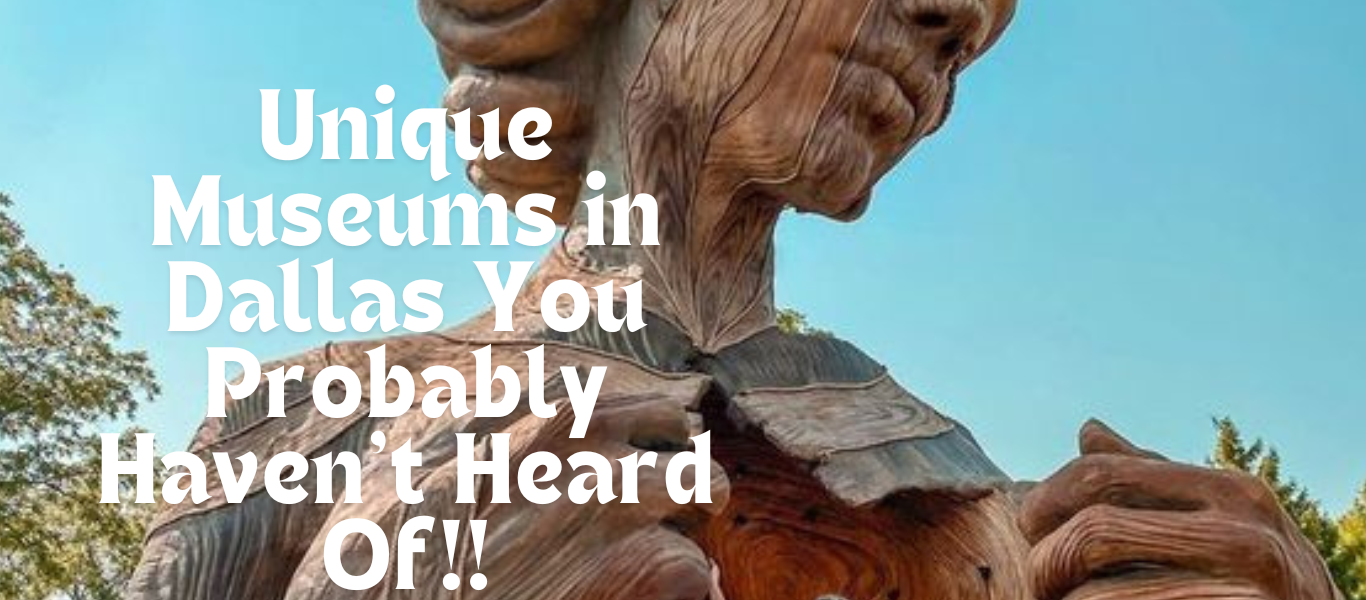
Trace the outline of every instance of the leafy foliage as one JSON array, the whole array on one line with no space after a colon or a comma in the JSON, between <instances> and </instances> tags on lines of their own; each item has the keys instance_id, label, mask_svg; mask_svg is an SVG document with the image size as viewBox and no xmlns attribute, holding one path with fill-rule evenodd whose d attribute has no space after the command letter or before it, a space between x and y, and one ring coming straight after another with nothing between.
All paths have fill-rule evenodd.
<instances>
[{"instance_id":1,"label":"leafy foliage","mask_svg":"<svg viewBox=\"0 0 1366 600\"><path fill-rule=\"evenodd\" d=\"M1215 419L1216 435L1215 448L1209 460L1210 466L1255 474L1274 491L1286 513L1292 518L1324 559L1336 584L1349 600L1366 600L1366 487L1353 505L1341 518L1334 519L1303 486L1282 474L1280 457L1275 449L1260 439L1247 443L1236 425L1230 418Z\"/></svg>"},{"instance_id":2,"label":"leafy foliage","mask_svg":"<svg viewBox=\"0 0 1366 600\"><path fill-rule=\"evenodd\" d=\"M1366 485L1363 485L1354 502L1338 520L1339 542L1340 554L1350 558L1349 579L1344 584L1343 591L1350 598L1357 600L1366 600Z\"/></svg>"},{"instance_id":3,"label":"leafy foliage","mask_svg":"<svg viewBox=\"0 0 1366 600\"><path fill-rule=\"evenodd\" d=\"M75 600L117 598L117 587L136 563L144 524L152 505L100 504L100 453L94 427L130 417L140 401L154 396L159 390L145 354L117 349L116 310L94 302L77 288L74 277L59 268L50 267L25 240L23 231L7 213L13 201L0 193L0 600L44 600L57 597ZM131 440L120 446L131 451Z\"/></svg>"},{"instance_id":4,"label":"leafy foliage","mask_svg":"<svg viewBox=\"0 0 1366 600\"><path fill-rule=\"evenodd\" d=\"M788 308L779 308L776 316L777 328L784 333L809 335L819 337L828 337L832 335L829 331L811 326L805 314L794 309Z\"/></svg>"}]
</instances>

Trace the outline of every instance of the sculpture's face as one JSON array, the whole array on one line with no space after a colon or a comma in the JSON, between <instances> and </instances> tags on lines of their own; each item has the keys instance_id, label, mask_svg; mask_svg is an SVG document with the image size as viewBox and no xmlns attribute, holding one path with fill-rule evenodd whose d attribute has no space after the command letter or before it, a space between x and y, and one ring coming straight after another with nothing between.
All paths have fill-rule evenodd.
<instances>
[{"instance_id":1,"label":"sculpture's face","mask_svg":"<svg viewBox=\"0 0 1366 600\"><path fill-rule=\"evenodd\" d=\"M917 142L937 129L949 113L957 75L983 42L989 26L983 3L976 0L880 0L871 7L848 54L842 58L832 97L820 117L796 178L785 190L787 199L800 208L842 218L854 218L863 211L873 184Z\"/></svg>"},{"instance_id":2,"label":"sculpture's face","mask_svg":"<svg viewBox=\"0 0 1366 600\"><path fill-rule=\"evenodd\" d=\"M729 207L709 203L739 195L759 195L838 218L854 218L861 212L873 184L916 142L933 131L945 117L957 73L998 35L1012 14L1014 0L421 0L422 16L436 38L443 65L452 82L446 103L453 110L503 108L505 116L532 104L552 113L556 127L546 139L556 151L547 160L479 159L471 166L471 177L481 189L515 195L536 189L563 199L552 212L563 222L569 216L589 164L626 174L623 184L697 208L692 200L710 199L701 216L719 219Z\"/></svg>"},{"instance_id":3,"label":"sculpture's face","mask_svg":"<svg viewBox=\"0 0 1366 600\"><path fill-rule=\"evenodd\" d=\"M693 61L673 66L683 72L672 89L673 103L690 110L708 97L707 85L732 92L720 101L706 158L708 164L728 161L730 170L744 171L726 185L743 186L807 210L842 219L856 218L864 208L872 186L915 143L935 130L947 116L957 73L987 45L1009 17L1013 4L1010 0L808 0L804 2L747 0L748 5L717 9L715 0L681 0L661 29L653 52L688 53ZM750 22L744 27L706 26L706 16ZM726 82L727 59L751 68ZM687 17L690 4L708 4L700 16ZM675 35L684 43L668 46ZM670 29L687 29L681 36Z\"/></svg>"}]
</instances>

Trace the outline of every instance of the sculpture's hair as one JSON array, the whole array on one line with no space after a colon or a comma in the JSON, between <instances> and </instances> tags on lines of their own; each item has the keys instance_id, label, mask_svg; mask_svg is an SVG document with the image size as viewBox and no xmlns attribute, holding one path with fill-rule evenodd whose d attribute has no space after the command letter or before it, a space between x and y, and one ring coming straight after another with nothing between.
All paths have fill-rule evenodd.
<instances>
[{"instance_id":1,"label":"sculpture's hair","mask_svg":"<svg viewBox=\"0 0 1366 600\"><path fill-rule=\"evenodd\" d=\"M593 135L593 105L601 52L612 19L620 16L628 0L419 0L420 16L435 39L442 67L450 82L443 101L448 109L456 112L468 109L477 115L499 108L499 136L505 136L507 122L518 110L534 106L550 112L554 126L545 140L554 150L545 159L528 162L507 151L493 161L481 156L466 167L470 181L484 193L499 193L514 202L526 193L541 192L557 198L552 215L558 223L566 223L573 212ZM1012 15L1016 0L981 0L991 22L975 51L978 56L997 39ZM473 136L483 138L482 119L473 118ZM499 139L500 147L506 149L506 139Z\"/></svg>"}]
</instances>

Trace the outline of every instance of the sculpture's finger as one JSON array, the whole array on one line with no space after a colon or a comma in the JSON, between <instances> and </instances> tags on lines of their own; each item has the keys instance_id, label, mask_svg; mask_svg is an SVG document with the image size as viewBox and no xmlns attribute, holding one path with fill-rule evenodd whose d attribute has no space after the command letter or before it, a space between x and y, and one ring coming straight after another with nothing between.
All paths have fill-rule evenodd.
<instances>
[{"instance_id":1,"label":"sculpture's finger","mask_svg":"<svg viewBox=\"0 0 1366 600\"><path fill-rule=\"evenodd\" d=\"M1034 594L1040 600L1055 600L1063 598L1090 581L1104 578L1182 572L1256 583L1261 588L1286 598L1288 565L1278 537L1271 529L1225 514L1209 511L1179 513L1175 512L1132 509L1100 504L1084 509L1032 548L1029 555L1029 567ZM1132 589L1143 589L1136 583Z\"/></svg>"},{"instance_id":2,"label":"sculpture's finger","mask_svg":"<svg viewBox=\"0 0 1366 600\"><path fill-rule=\"evenodd\" d=\"M1021 530L1030 543L1035 543L1090 505L1105 504L1130 508L1187 511L1202 509L1225 502L1222 497L1233 495L1240 497L1239 484L1227 473L1177 463L1113 454L1089 454L1074 460L1025 495L1018 518ZM1243 499L1245 503L1262 501Z\"/></svg>"},{"instance_id":3,"label":"sculpture's finger","mask_svg":"<svg viewBox=\"0 0 1366 600\"><path fill-rule=\"evenodd\" d=\"M603 432L610 437L643 449L675 451L687 449L692 428L688 409L671 397L630 396L612 400L608 410L592 418L596 422L601 423Z\"/></svg>"},{"instance_id":4,"label":"sculpture's finger","mask_svg":"<svg viewBox=\"0 0 1366 600\"><path fill-rule=\"evenodd\" d=\"M1079 434L1079 450L1082 455L1093 454L1115 454L1160 460L1166 460L1163 456L1155 452L1137 446L1098 419L1090 419L1083 425Z\"/></svg>"},{"instance_id":5,"label":"sculpture's finger","mask_svg":"<svg viewBox=\"0 0 1366 600\"><path fill-rule=\"evenodd\" d=\"M1238 581L1184 574L1173 573L1159 575L1147 574L1091 580L1067 595L1065 600L1175 600L1192 598L1242 600L1271 600L1275 598L1249 582Z\"/></svg>"}]
</instances>

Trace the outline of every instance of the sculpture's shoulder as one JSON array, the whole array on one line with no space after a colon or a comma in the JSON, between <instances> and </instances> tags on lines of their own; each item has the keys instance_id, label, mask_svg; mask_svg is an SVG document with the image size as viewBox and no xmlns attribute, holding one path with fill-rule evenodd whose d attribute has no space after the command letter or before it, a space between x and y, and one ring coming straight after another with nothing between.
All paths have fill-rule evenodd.
<instances>
[{"instance_id":1,"label":"sculpture's shoulder","mask_svg":"<svg viewBox=\"0 0 1366 600\"><path fill-rule=\"evenodd\" d=\"M717 354L706 368L730 399L731 417L760 430L772 445L791 457L812 464L813 473L834 496L855 507L904 491L925 491L977 496L1010 487L1010 479L989 459L965 426L947 417L899 385L882 366L849 343L830 336L784 334L774 328Z\"/></svg>"},{"instance_id":2,"label":"sculpture's shoulder","mask_svg":"<svg viewBox=\"0 0 1366 600\"><path fill-rule=\"evenodd\" d=\"M708 417L714 436L713 455L730 477L730 497L722 513L691 536L718 564L727 589L765 590L782 588L787 597L810 598L837 592L848 598L1024 599L1028 589L1025 568L1028 548L1017 528L1010 480L988 459L967 430L898 385L880 365L846 342L826 336L786 335L773 329L716 354L701 365L714 379L716 395L726 398L724 412L713 402ZM754 552L754 548L781 549L773 552Z\"/></svg>"}]
</instances>

